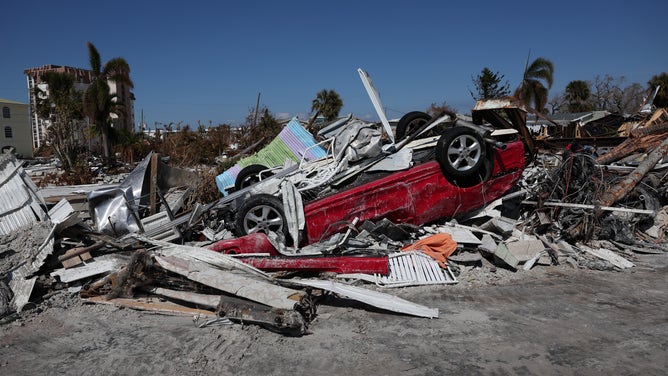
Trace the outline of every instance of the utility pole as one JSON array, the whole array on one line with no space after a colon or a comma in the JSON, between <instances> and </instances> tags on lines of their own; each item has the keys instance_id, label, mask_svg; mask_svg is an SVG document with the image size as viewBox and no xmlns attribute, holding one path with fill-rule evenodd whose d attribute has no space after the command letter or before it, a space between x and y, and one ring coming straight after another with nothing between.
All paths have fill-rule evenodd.
<instances>
[{"instance_id":1,"label":"utility pole","mask_svg":"<svg viewBox=\"0 0 668 376\"><path fill-rule=\"evenodd\" d=\"M257 119L258 115L259 105L260 100L261 92L259 92L258 95L256 104L254 117L253 126L254 128L257 124Z\"/></svg>"}]
</instances>

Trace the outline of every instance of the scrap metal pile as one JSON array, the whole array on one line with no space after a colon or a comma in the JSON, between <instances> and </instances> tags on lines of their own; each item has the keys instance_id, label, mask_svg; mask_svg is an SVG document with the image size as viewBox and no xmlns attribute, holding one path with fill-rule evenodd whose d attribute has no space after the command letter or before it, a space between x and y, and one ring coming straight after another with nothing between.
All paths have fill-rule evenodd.
<instances>
[{"instance_id":1,"label":"scrap metal pile","mask_svg":"<svg viewBox=\"0 0 668 376\"><path fill-rule=\"evenodd\" d=\"M235 323L256 324L287 335L307 334L320 306L341 297L392 312L436 319L439 311L383 292L396 287L455 284L470 271L502 268L511 272L527 271L539 265L615 270L633 267L634 254L667 252L668 216L668 133L652 134L654 144L642 137L596 158L578 144L556 152L529 154L524 132L503 119L523 120L522 110L505 104L499 108L488 103L477 106L481 117L493 123L470 123L451 114L434 117L413 113L398 122L403 134L395 140L389 125L368 123L349 117L326 128L327 142L314 142L293 123L281 142L298 138L306 148L322 148L310 158L253 169L253 173L241 174L244 168L258 164L258 158L217 181L224 196L218 201L185 207L195 177L192 172L171 167L159 156L151 153L119 184L97 189L89 187L84 200L45 200L20 163L12 155L0 155L0 317L15 317L58 291L78 294L85 302L115 305L159 313L194 316L197 326ZM375 105L380 103L363 71L359 71ZM509 115L498 116L489 111L509 110ZM80 197L83 187L73 187Z\"/></svg>"}]
</instances>

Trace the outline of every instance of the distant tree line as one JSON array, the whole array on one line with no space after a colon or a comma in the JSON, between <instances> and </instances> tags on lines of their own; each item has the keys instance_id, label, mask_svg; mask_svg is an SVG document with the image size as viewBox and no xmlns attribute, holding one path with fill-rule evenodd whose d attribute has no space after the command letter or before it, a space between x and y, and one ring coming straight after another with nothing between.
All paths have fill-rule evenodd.
<instances>
[{"instance_id":1,"label":"distant tree line","mask_svg":"<svg viewBox=\"0 0 668 376\"><path fill-rule=\"evenodd\" d=\"M615 78L609 75L597 75L593 81L577 80L569 81L563 93L558 93L548 100L548 93L553 83L554 75L554 65L550 60L540 57L526 65L522 80L513 95L527 105L541 112L553 114L571 112L569 113L602 110L614 113L630 114L638 111L649 94L658 86L659 90L653 102L656 107L661 108L668 107L668 73L663 72L652 77L645 87L637 83L626 84L626 77ZM504 75L485 67L478 76L471 76L476 91L468 89L475 100L506 97L510 94L509 83L503 81Z\"/></svg>"}]
</instances>

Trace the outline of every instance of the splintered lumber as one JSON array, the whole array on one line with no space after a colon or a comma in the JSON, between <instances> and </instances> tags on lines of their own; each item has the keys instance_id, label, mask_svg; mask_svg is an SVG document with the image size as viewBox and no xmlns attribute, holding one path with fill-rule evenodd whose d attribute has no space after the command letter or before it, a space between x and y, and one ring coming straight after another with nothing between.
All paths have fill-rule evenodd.
<instances>
[{"instance_id":1,"label":"splintered lumber","mask_svg":"<svg viewBox=\"0 0 668 376\"><path fill-rule=\"evenodd\" d=\"M630 137L609 152L598 157L596 161L599 165L603 165L611 163L626 157L636 152L651 150L658 145L666 138L666 133L665 132L658 134L653 134L640 137Z\"/></svg>"},{"instance_id":2,"label":"splintered lumber","mask_svg":"<svg viewBox=\"0 0 668 376\"><path fill-rule=\"evenodd\" d=\"M99 241L89 246L73 248L66 251L66 253L58 257L58 260L62 263L65 268L70 268L78 265L92 258L89 252L94 251L104 246L106 242Z\"/></svg>"},{"instance_id":3,"label":"splintered lumber","mask_svg":"<svg viewBox=\"0 0 668 376\"><path fill-rule=\"evenodd\" d=\"M634 188L655 165L668 154L668 136L663 141L657 148L653 150L643 162L639 164L637 168L626 176L626 178L604 193L600 201L600 206L610 206L623 198L634 189Z\"/></svg>"},{"instance_id":4,"label":"splintered lumber","mask_svg":"<svg viewBox=\"0 0 668 376\"><path fill-rule=\"evenodd\" d=\"M119 298L107 299L101 296L96 296L83 299L86 302L101 304L108 304L122 307L168 315L183 316L216 317L216 313L208 310L187 307L171 302L149 297L135 298Z\"/></svg>"}]
</instances>

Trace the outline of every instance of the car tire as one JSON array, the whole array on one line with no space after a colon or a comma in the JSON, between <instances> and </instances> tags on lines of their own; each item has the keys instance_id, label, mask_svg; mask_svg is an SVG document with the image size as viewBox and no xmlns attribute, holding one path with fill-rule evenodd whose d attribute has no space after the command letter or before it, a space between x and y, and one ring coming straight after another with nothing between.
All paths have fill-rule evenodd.
<instances>
[{"instance_id":1,"label":"car tire","mask_svg":"<svg viewBox=\"0 0 668 376\"><path fill-rule=\"evenodd\" d=\"M461 182L472 177L479 176L486 162L486 145L480 135L475 131L466 127L461 126L447 129L438 140L435 151L437 160L447 178Z\"/></svg>"},{"instance_id":2,"label":"car tire","mask_svg":"<svg viewBox=\"0 0 668 376\"><path fill-rule=\"evenodd\" d=\"M396 140L401 140L419 129L423 125L431 120L431 116L426 113L418 111L414 111L406 114L400 119L397 125L396 130Z\"/></svg>"},{"instance_id":3,"label":"car tire","mask_svg":"<svg viewBox=\"0 0 668 376\"><path fill-rule=\"evenodd\" d=\"M258 164L253 164L255 165L250 165L242 169L237 176L235 180L235 190L237 191L250 186L260 181L259 174L263 171L267 170L268 168L262 165ZM269 177L274 174L268 171L262 174L263 178Z\"/></svg>"},{"instance_id":4,"label":"car tire","mask_svg":"<svg viewBox=\"0 0 668 376\"><path fill-rule=\"evenodd\" d=\"M261 232L268 233L270 231L283 234L287 239L288 230L282 202L278 197L267 194L257 194L246 199L236 212L235 221L235 226L239 237L253 233Z\"/></svg>"}]
</instances>

